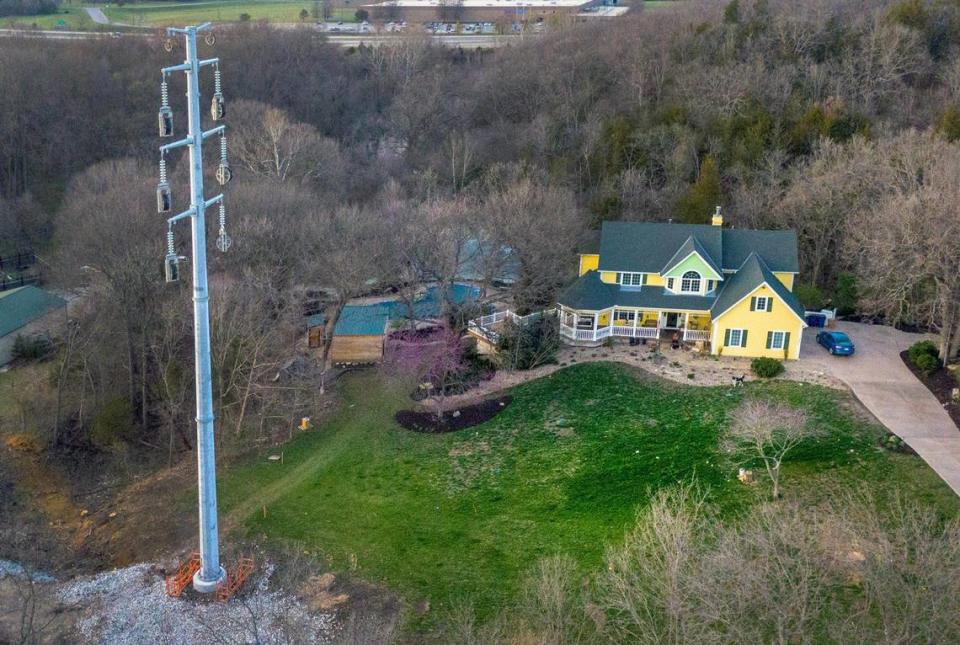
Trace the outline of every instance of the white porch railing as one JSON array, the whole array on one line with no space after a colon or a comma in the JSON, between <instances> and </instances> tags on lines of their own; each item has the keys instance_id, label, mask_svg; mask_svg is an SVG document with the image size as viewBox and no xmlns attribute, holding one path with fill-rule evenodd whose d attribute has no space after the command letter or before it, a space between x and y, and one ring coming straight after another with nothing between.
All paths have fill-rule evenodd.
<instances>
[{"instance_id":1,"label":"white porch railing","mask_svg":"<svg viewBox=\"0 0 960 645\"><path fill-rule=\"evenodd\" d=\"M521 324L531 321L540 317L546 313L554 313L556 309L548 309L537 312L535 312L521 317L511 310L500 311L471 320L470 324L483 328L500 323L508 319L516 323Z\"/></svg>"},{"instance_id":2,"label":"white porch railing","mask_svg":"<svg viewBox=\"0 0 960 645\"><path fill-rule=\"evenodd\" d=\"M683 340L686 342L693 342L702 341L709 342L711 334L710 330L702 330L684 329L683 336Z\"/></svg>"},{"instance_id":3,"label":"white porch railing","mask_svg":"<svg viewBox=\"0 0 960 645\"><path fill-rule=\"evenodd\" d=\"M601 327L595 330L591 329L577 329L565 324L560 324L560 332L563 337L576 341L595 342L611 336L648 339L658 339L663 328L655 327L638 327L615 325ZM683 334L683 342L710 341L710 330L700 330L684 329Z\"/></svg>"},{"instance_id":4,"label":"white porch railing","mask_svg":"<svg viewBox=\"0 0 960 645\"><path fill-rule=\"evenodd\" d=\"M612 327L614 336L619 336L633 338L639 338L654 339L659 337L660 329L656 327L636 327L620 325L613 325Z\"/></svg>"}]
</instances>

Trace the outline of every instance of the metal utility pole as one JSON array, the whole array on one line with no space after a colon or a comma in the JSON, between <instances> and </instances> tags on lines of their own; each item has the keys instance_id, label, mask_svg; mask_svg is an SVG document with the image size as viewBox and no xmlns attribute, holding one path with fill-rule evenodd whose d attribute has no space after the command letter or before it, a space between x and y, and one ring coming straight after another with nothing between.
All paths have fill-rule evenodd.
<instances>
[{"instance_id":1,"label":"metal utility pole","mask_svg":"<svg viewBox=\"0 0 960 645\"><path fill-rule=\"evenodd\" d=\"M226 142L223 125L204 132L201 123L199 72L201 67L215 66L215 92L211 108L211 117L216 121L224 116L224 105L220 87L219 59L199 60L197 56L197 34L209 28L209 22L198 26L167 29L168 36L184 35L186 49L185 63L162 69L162 99L160 113L160 136L173 136L173 117L168 102L166 80L170 73L182 71L186 74L188 113L188 134L185 138L160 147L160 183L158 187L158 211L165 212L171 211L172 197L166 174L165 154L179 147L188 147L190 168L190 209L168 219L168 254L165 261L167 282L179 279L179 262L184 259L175 253L172 224L189 216L192 230L192 264L195 350L199 515L199 533L201 568L194 576L193 585L198 592L213 592L225 576L219 556L215 453L208 300L205 209L219 203L220 213L220 234L216 246L225 252L231 243L225 231L225 213L222 194L208 200L204 197L202 150L203 140L220 134L220 165L217 171L218 182L223 185L229 181L231 174L226 158Z\"/></svg>"}]
</instances>

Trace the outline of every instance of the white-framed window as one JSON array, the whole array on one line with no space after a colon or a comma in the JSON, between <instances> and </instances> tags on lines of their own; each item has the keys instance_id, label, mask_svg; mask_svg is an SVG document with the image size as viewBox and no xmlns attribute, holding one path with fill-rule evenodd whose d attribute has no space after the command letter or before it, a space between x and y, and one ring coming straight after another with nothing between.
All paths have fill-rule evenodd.
<instances>
[{"instance_id":1,"label":"white-framed window","mask_svg":"<svg viewBox=\"0 0 960 645\"><path fill-rule=\"evenodd\" d=\"M747 330L741 329L727 329L725 334L724 343L724 347L746 347L747 335Z\"/></svg>"},{"instance_id":2,"label":"white-framed window","mask_svg":"<svg viewBox=\"0 0 960 645\"><path fill-rule=\"evenodd\" d=\"M750 310L768 312L772 310L772 298L768 296L758 296L753 298L753 305Z\"/></svg>"},{"instance_id":3,"label":"white-framed window","mask_svg":"<svg viewBox=\"0 0 960 645\"><path fill-rule=\"evenodd\" d=\"M580 314L577 318L577 329L593 329L594 321L594 314Z\"/></svg>"},{"instance_id":4,"label":"white-framed window","mask_svg":"<svg viewBox=\"0 0 960 645\"><path fill-rule=\"evenodd\" d=\"M767 335L767 349L788 350L790 343L790 333L785 331L769 331Z\"/></svg>"},{"instance_id":5,"label":"white-framed window","mask_svg":"<svg viewBox=\"0 0 960 645\"><path fill-rule=\"evenodd\" d=\"M701 275L695 271L689 271L684 273L681 279L680 289L681 293L699 293L701 289Z\"/></svg>"},{"instance_id":6,"label":"white-framed window","mask_svg":"<svg viewBox=\"0 0 960 645\"><path fill-rule=\"evenodd\" d=\"M675 283L675 279L671 277L667 279L666 285L668 290L673 291L674 289Z\"/></svg>"},{"instance_id":7,"label":"white-framed window","mask_svg":"<svg viewBox=\"0 0 960 645\"><path fill-rule=\"evenodd\" d=\"M624 272L618 274L619 278L619 283L623 286L639 287L643 285L644 281L644 273L630 273Z\"/></svg>"},{"instance_id":8,"label":"white-framed window","mask_svg":"<svg viewBox=\"0 0 960 645\"><path fill-rule=\"evenodd\" d=\"M615 320L620 321L632 323L636 316L636 311L617 310L615 314Z\"/></svg>"}]
</instances>

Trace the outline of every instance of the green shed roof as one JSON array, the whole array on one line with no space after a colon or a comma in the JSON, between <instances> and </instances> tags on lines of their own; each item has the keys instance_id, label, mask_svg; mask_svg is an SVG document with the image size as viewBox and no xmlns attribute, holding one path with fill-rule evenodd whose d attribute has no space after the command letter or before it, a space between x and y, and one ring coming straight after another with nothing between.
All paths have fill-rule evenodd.
<instances>
[{"instance_id":1,"label":"green shed roof","mask_svg":"<svg viewBox=\"0 0 960 645\"><path fill-rule=\"evenodd\" d=\"M60 297L33 286L25 286L0 293L0 337L6 336L53 310L66 305L66 301Z\"/></svg>"}]
</instances>

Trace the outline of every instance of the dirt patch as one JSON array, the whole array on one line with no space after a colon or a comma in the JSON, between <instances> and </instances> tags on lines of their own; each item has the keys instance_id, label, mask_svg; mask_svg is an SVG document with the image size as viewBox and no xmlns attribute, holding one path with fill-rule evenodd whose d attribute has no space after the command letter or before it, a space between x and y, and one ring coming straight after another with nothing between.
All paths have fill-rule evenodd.
<instances>
[{"instance_id":1,"label":"dirt patch","mask_svg":"<svg viewBox=\"0 0 960 645\"><path fill-rule=\"evenodd\" d=\"M478 425L493 418L509 405L513 397L508 395L492 399L488 399L472 404L443 412L440 417L432 411L402 410L396 413L395 418L398 423L407 430L424 433L446 433L461 430Z\"/></svg>"},{"instance_id":2,"label":"dirt patch","mask_svg":"<svg viewBox=\"0 0 960 645\"><path fill-rule=\"evenodd\" d=\"M930 392L934 395L951 418L956 426L960 429L960 403L952 399L952 391L958 387L958 383L951 371L942 367L930 375L926 375L915 366L909 359L909 351L900 351L900 358L917 379L927 387Z\"/></svg>"}]
</instances>

